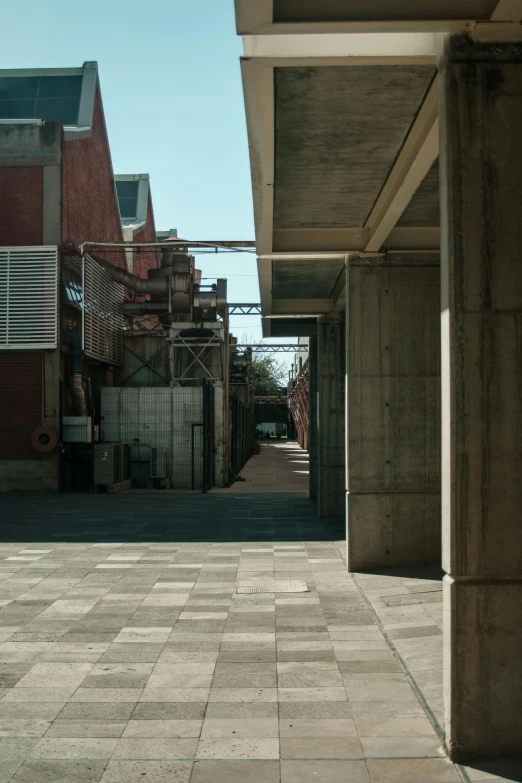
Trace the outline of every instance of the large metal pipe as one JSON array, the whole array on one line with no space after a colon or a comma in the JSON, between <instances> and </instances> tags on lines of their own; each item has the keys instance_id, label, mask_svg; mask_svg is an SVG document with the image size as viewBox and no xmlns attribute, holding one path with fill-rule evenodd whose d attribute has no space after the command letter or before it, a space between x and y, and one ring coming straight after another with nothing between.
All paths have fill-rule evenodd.
<instances>
[{"instance_id":1,"label":"large metal pipe","mask_svg":"<svg viewBox=\"0 0 522 783\"><path fill-rule=\"evenodd\" d=\"M169 287L168 277L163 277L155 279L144 279L128 272L97 256L90 256L98 263L102 266L114 281L140 294L149 294L167 299Z\"/></svg>"},{"instance_id":2,"label":"large metal pipe","mask_svg":"<svg viewBox=\"0 0 522 783\"><path fill-rule=\"evenodd\" d=\"M88 414L87 405L84 388L83 387L82 374L80 373L69 374L69 387L71 398L73 416L87 416Z\"/></svg>"}]
</instances>

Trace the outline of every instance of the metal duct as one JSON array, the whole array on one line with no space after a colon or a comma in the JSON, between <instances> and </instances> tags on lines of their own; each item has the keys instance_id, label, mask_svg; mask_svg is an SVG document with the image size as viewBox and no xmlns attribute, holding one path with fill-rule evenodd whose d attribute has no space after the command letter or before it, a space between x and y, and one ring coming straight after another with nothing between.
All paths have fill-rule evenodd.
<instances>
[{"instance_id":1,"label":"metal duct","mask_svg":"<svg viewBox=\"0 0 522 783\"><path fill-rule=\"evenodd\" d=\"M168 277L162 277L158 279L144 279L128 272L97 256L90 256L99 264L100 264L114 281L138 293L158 296L166 300L168 297L169 284L168 283Z\"/></svg>"},{"instance_id":2,"label":"metal duct","mask_svg":"<svg viewBox=\"0 0 522 783\"><path fill-rule=\"evenodd\" d=\"M70 375L69 376L69 386L72 404L72 411L74 416L87 416L88 414L86 399L82 381L82 373L75 373Z\"/></svg>"}]
</instances>

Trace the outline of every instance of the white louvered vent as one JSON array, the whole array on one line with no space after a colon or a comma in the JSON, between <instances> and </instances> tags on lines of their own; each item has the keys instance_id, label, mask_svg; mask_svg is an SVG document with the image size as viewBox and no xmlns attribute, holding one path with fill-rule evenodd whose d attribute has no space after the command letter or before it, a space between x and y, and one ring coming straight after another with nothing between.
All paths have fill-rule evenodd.
<instances>
[{"instance_id":1,"label":"white louvered vent","mask_svg":"<svg viewBox=\"0 0 522 783\"><path fill-rule=\"evenodd\" d=\"M58 258L58 247L47 246L45 247L0 247L0 350L53 349L57 348Z\"/></svg>"},{"instance_id":2,"label":"white louvered vent","mask_svg":"<svg viewBox=\"0 0 522 783\"><path fill-rule=\"evenodd\" d=\"M86 356L112 364L122 364L122 341L124 322L123 310L124 288L113 281L101 266L89 256L85 254L83 266L83 299L84 303L83 320L83 345Z\"/></svg>"}]
</instances>

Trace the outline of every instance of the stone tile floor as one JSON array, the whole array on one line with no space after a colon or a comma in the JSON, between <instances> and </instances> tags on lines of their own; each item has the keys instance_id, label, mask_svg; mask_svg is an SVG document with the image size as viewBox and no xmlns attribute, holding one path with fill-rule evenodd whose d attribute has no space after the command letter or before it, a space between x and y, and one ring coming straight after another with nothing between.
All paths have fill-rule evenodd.
<instances>
[{"instance_id":1,"label":"stone tile floor","mask_svg":"<svg viewBox=\"0 0 522 783\"><path fill-rule=\"evenodd\" d=\"M394 648L419 689L441 732L444 724L442 682L442 570L436 567L421 566L408 569L388 569L370 573L359 573L352 575L370 603L389 642Z\"/></svg>"},{"instance_id":2,"label":"stone tile floor","mask_svg":"<svg viewBox=\"0 0 522 783\"><path fill-rule=\"evenodd\" d=\"M260 454L251 458L241 472L242 481L235 482L231 488L214 489L213 493L238 494L267 493L265 494L282 493L290 494L299 493L308 494L309 476L309 457L308 452L302 450L296 442L288 441L284 439L261 443Z\"/></svg>"},{"instance_id":3,"label":"stone tile floor","mask_svg":"<svg viewBox=\"0 0 522 783\"><path fill-rule=\"evenodd\" d=\"M458 770L445 758L436 733L383 636L368 605L346 569L334 542L341 536L338 523L323 524L306 498L299 495L133 495L94 496L4 495L0 571L0 783L112 783L146 781L153 783L309 783L452 783L462 779ZM236 578L305 579L310 593L239 595L233 591Z\"/></svg>"}]
</instances>

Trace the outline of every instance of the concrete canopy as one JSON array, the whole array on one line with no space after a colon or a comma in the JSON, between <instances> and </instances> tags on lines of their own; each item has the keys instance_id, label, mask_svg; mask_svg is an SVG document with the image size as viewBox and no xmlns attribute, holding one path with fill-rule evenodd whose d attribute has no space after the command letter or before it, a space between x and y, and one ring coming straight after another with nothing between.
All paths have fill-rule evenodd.
<instances>
[{"instance_id":1,"label":"concrete canopy","mask_svg":"<svg viewBox=\"0 0 522 783\"><path fill-rule=\"evenodd\" d=\"M350 254L408 251L438 252L440 242L438 164L438 82L436 60L439 32L467 31L472 36L510 35L511 22L522 19L522 0L425 0L421 3L397 0L236 0L237 31L244 35L245 57L241 59L250 150L259 274L265 335L275 334L273 315L278 317L277 332L297 329L296 315L311 316L335 312L343 306L343 267ZM293 317L286 322L280 320L286 314Z\"/></svg>"}]
</instances>

